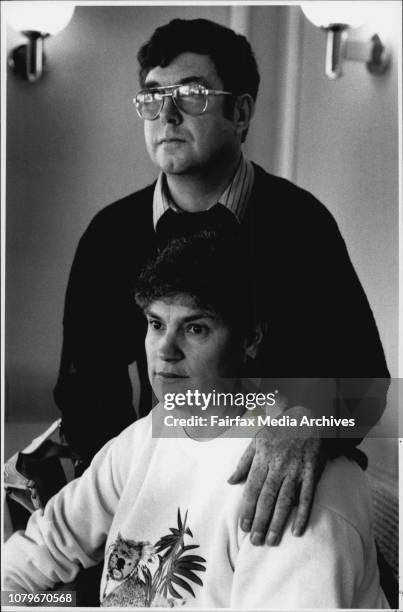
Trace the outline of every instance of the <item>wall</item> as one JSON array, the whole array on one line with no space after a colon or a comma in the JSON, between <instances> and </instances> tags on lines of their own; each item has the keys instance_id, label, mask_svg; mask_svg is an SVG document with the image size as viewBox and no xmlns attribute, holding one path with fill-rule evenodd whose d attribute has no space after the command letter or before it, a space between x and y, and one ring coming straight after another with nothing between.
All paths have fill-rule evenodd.
<instances>
[{"instance_id":1,"label":"wall","mask_svg":"<svg viewBox=\"0 0 403 612\"><path fill-rule=\"evenodd\" d=\"M305 19L303 33L301 87L299 109L299 129L296 154L296 182L313 192L332 210L347 243L352 260L367 293L379 327L391 372L397 377L398 358L397 333L398 303L398 110L397 87L398 74L400 6L384 2L374 20L352 33L352 37L367 39L376 31L385 36L393 52L393 63L390 70L382 76L373 77L362 64L351 62L345 63L344 76L335 82L324 78L325 35Z\"/></svg>"},{"instance_id":2,"label":"wall","mask_svg":"<svg viewBox=\"0 0 403 612\"><path fill-rule=\"evenodd\" d=\"M348 247L351 258L366 292L379 329L391 375L398 377L398 251L399 247L398 138L398 84L401 30L401 3L380 2L376 4L373 16L366 25L351 33L351 38L367 40L377 31L388 44L392 53L392 62L389 70L382 76L372 76L361 63L345 62L343 77L336 81L330 81L324 76L325 34L303 18L300 41L300 85L297 105L297 129L295 140L295 171L293 177L298 184L311 191L330 209L337 221ZM371 466L381 478L391 482L397 477L397 439L368 439L361 445L370 458ZM391 400L384 419L396 428L397 413L392 412Z\"/></svg>"}]
</instances>

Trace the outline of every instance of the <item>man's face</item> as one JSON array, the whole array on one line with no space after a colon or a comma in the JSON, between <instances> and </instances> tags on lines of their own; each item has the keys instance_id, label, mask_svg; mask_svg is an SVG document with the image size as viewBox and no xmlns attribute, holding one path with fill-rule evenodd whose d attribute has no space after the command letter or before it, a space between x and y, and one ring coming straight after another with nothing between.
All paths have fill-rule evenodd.
<instances>
[{"instance_id":1,"label":"man's face","mask_svg":"<svg viewBox=\"0 0 403 612\"><path fill-rule=\"evenodd\" d=\"M165 98L164 106L158 118L154 121L146 120L144 124L146 146L151 159L166 174L190 174L203 175L216 165L222 156L237 159L240 149L240 137L234 121L223 116L223 109L226 96L209 96L207 109L202 115L191 116L177 109L171 98ZM166 67L157 66L148 73L145 82L146 88L198 82L211 89L224 90L223 83L217 74L214 64L209 56L190 52L186 52L178 56Z\"/></svg>"},{"instance_id":2,"label":"man's face","mask_svg":"<svg viewBox=\"0 0 403 612\"><path fill-rule=\"evenodd\" d=\"M233 332L217 315L196 307L189 296L178 295L168 300L157 300L151 303L145 312L148 322L148 328L145 343L149 378L155 394L160 401L166 393L176 393L191 389L199 388L225 377L236 376L243 356L241 344L235 341Z\"/></svg>"}]
</instances>

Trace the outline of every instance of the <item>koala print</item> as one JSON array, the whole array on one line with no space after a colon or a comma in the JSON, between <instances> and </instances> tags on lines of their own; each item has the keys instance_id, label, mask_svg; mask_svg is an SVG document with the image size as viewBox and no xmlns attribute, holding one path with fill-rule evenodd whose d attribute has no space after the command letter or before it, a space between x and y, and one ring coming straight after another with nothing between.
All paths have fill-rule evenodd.
<instances>
[{"instance_id":1,"label":"koala print","mask_svg":"<svg viewBox=\"0 0 403 612\"><path fill-rule=\"evenodd\" d=\"M118 537L114 544L111 545L108 560L108 574L113 580L122 581L131 575L137 567L144 545L149 544L144 542L136 542L132 540L125 540L118 532Z\"/></svg>"}]
</instances>

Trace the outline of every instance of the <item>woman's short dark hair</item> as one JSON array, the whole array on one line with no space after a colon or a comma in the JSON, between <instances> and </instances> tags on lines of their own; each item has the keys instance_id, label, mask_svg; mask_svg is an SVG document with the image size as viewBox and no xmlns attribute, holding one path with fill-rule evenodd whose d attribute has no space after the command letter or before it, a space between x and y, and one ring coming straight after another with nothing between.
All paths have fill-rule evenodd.
<instances>
[{"instance_id":1,"label":"woman's short dark hair","mask_svg":"<svg viewBox=\"0 0 403 612\"><path fill-rule=\"evenodd\" d=\"M196 235L174 239L165 246L147 265L142 271L138 280L136 292L136 302L144 311L153 301L170 299L184 295L190 297L196 307L215 313L236 333L242 336L246 335L252 330L259 319L254 282L246 249L239 238L235 238L212 231L201 231Z\"/></svg>"},{"instance_id":2,"label":"woman's short dark hair","mask_svg":"<svg viewBox=\"0 0 403 612\"><path fill-rule=\"evenodd\" d=\"M213 60L218 76L222 79L225 90L230 91L235 97L247 93L256 101L260 78L255 56L247 39L229 28L205 19L184 20L175 18L166 25L157 28L147 43L140 48L137 56L140 66L140 83L143 88L148 71L157 66L166 67L179 55L186 52L190 52L207 55Z\"/></svg>"}]
</instances>

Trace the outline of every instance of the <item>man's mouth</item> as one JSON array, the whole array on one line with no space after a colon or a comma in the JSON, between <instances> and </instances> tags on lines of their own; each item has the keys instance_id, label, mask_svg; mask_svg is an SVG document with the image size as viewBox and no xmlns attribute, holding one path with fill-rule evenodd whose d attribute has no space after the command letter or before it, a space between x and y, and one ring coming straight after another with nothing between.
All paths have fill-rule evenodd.
<instances>
[{"instance_id":1,"label":"man's mouth","mask_svg":"<svg viewBox=\"0 0 403 612\"><path fill-rule=\"evenodd\" d=\"M183 138L175 137L164 137L158 141L158 144L171 144L182 143L186 142Z\"/></svg>"}]
</instances>

